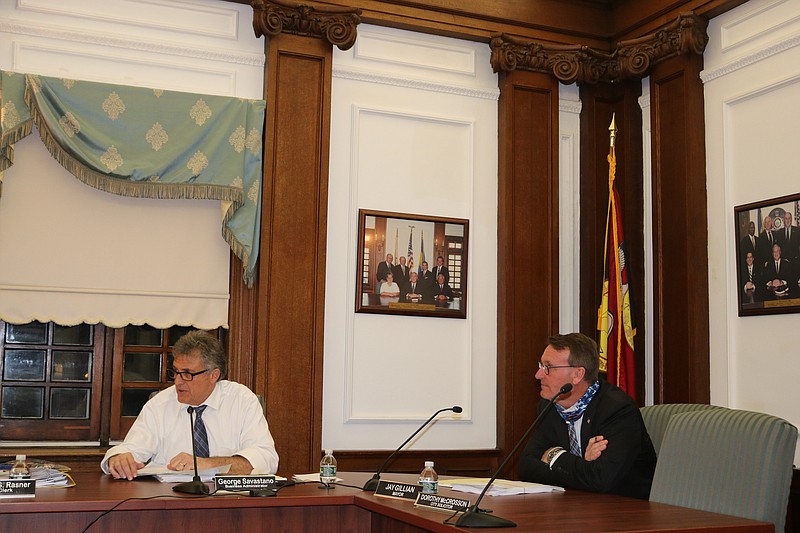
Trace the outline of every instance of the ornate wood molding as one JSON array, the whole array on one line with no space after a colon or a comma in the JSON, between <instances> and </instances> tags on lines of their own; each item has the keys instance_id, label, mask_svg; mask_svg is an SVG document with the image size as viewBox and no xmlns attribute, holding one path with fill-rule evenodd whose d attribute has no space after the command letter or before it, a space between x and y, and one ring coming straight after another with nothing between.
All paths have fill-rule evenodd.
<instances>
[{"instance_id":1,"label":"ornate wood molding","mask_svg":"<svg viewBox=\"0 0 800 533\"><path fill-rule=\"evenodd\" d=\"M254 10L253 25L256 36L269 35L273 36L283 32L297 35L314 37L324 39L343 50L351 48L355 43L357 32L356 28L360 21L361 9L330 7L323 10L309 5L297 4L280 0L253 0L251 4Z\"/></svg>"},{"instance_id":2,"label":"ornate wood molding","mask_svg":"<svg viewBox=\"0 0 800 533\"><path fill-rule=\"evenodd\" d=\"M646 76L652 66L668 58L689 53L702 54L708 41L707 20L692 13L683 13L673 22L650 35L617 43L615 50L610 54L584 46L566 45L554 45L525 41L503 34L494 35L490 41L492 66L495 72L519 69L552 73L562 83L594 84L600 81L613 82Z\"/></svg>"}]
</instances>

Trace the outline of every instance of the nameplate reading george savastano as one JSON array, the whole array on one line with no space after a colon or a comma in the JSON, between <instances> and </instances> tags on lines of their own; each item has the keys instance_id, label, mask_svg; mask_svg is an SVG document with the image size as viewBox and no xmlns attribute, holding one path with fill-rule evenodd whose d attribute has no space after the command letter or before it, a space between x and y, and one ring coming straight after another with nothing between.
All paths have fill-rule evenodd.
<instances>
[{"instance_id":1,"label":"nameplate reading george savastano","mask_svg":"<svg viewBox=\"0 0 800 533\"><path fill-rule=\"evenodd\" d=\"M5 480L0 480L0 497L35 497L35 488L36 482L32 479L9 479Z\"/></svg>"},{"instance_id":2,"label":"nameplate reading george savastano","mask_svg":"<svg viewBox=\"0 0 800 533\"><path fill-rule=\"evenodd\" d=\"M421 490L421 486L417 484L411 484L380 480L374 494L379 497L383 497L399 499L416 500L418 494Z\"/></svg>"},{"instance_id":3,"label":"nameplate reading george savastano","mask_svg":"<svg viewBox=\"0 0 800 533\"><path fill-rule=\"evenodd\" d=\"M415 507L424 508L448 512L466 512L471 504L469 500L462 499L426 493L420 493L415 503Z\"/></svg>"},{"instance_id":4,"label":"nameplate reading george savastano","mask_svg":"<svg viewBox=\"0 0 800 533\"><path fill-rule=\"evenodd\" d=\"M216 490L227 490L231 491L244 490L249 490L272 489L276 488L276 480L275 476L269 475L245 475L243 476L215 476L214 481Z\"/></svg>"}]
</instances>

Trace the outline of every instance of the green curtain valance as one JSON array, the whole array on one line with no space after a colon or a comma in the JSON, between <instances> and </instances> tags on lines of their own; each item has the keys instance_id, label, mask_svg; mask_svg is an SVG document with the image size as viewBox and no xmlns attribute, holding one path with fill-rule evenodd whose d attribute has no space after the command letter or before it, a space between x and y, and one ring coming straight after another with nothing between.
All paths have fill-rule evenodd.
<instances>
[{"instance_id":1,"label":"green curtain valance","mask_svg":"<svg viewBox=\"0 0 800 533\"><path fill-rule=\"evenodd\" d=\"M3 171L13 164L13 144L31 133L34 123L46 148L60 164L83 182L100 190L131 197L208 199L222 200L225 211L222 229L223 237L243 263L246 284L252 287L259 248L264 101L90 82L0 71L0 103L2 107L2 139L0 143L0 186Z\"/></svg>"}]
</instances>

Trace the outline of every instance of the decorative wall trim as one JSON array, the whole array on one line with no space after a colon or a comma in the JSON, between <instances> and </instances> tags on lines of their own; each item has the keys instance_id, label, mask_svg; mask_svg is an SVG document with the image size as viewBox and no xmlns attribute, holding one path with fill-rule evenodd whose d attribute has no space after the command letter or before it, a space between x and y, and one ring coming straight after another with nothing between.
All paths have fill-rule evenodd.
<instances>
[{"instance_id":1,"label":"decorative wall trim","mask_svg":"<svg viewBox=\"0 0 800 533\"><path fill-rule=\"evenodd\" d=\"M351 48L355 43L357 35L356 27L360 22L361 9L330 7L322 9L302 4L295 4L279 0L253 0L253 26L257 38L267 34L273 36L284 32L297 35L306 36L324 39L343 50Z\"/></svg>"},{"instance_id":2,"label":"decorative wall trim","mask_svg":"<svg viewBox=\"0 0 800 533\"><path fill-rule=\"evenodd\" d=\"M671 57L691 53L702 55L708 41L707 20L692 13L683 13L673 22L652 34L639 38L619 42L611 54L580 45L555 45L526 41L503 34L495 34L490 41L492 66L495 71L512 71L518 69L551 73L562 83L594 84L600 82L616 82L632 78L641 78L646 76L652 66Z\"/></svg>"},{"instance_id":3,"label":"decorative wall trim","mask_svg":"<svg viewBox=\"0 0 800 533\"><path fill-rule=\"evenodd\" d=\"M775 0L766 4L759 6L754 10L746 12L733 20L720 26L720 51L726 53L753 40L763 36L773 35L776 30L789 26L796 22L800 17L796 16L787 19L776 12L775 17L778 23L765 26L753 24L754 19L776 9L789 0ZM737 31L741 26L745 35L736 35Z\"/></svg>"},{"instance_id":4,"label":"decorative wall trim","mask_svg":"<svg viewBox=\"0 0 800 533\"><path fill-rule=\"evenodd\" d=\"M236 41L238 39L239 13L235 7L220 3L216 5L201 5L195 2L188 6L186 1L180 2L173 0L120 0L128 4L131 11L118 9L109 9L98 2L88 2L84 0L62 0L56 3L49 0L17 0L19 11L36 12L59 17L76 17L96 21L102 21L125 25L164 30L173 33L177 32ZM176 18L173 11L182 10L191 10L192 15L204 15L206 19L196 16ZM149 4L145 8L141 4Z\"/></svg>"},{"instance_id":5,"label":"decorative wall trim","mask_svg":"<svg viewBox=\"0 0 800 533\"><path fill-rule=\"evenodd\" d=\"M333 78L340 79L346 79L366 82L372 84L380 84L398 87L417 89L468 97L492 100L498 101L500 92L498 88L490 89L478 89L438 83L415 79L369 73L350 69L334 68L332 74Z\"/></svg>"},{"instance_id":6,"label":"decorative wall trim","mask_svg":"<svg viewBox=\"0 0 800 533\"><path fill-rule=\"evenodd\" d=\"M101 33L88 33L18 22L0 21L0 33L5 33L46 38L50 40L60 40L75 43L89 44L104 47L108 47L189 58L194 58L263 68L265 61L264 54L245 53L215 49L199 49L193 46L130 39Z\"/></svg>"},{"instance_id":7,"label":"decorative wall trim","mask_svg":"<svg viewBox=\"0 0 800 533\"><path fill-rule=\"evenodd\" d=\"M769 58L775 55L800 45L800 34L796 34L760 50L739 58L720 67L706 71L701 72L701 79L704 84L764 60Z\"/></svg>"}]
</instances>

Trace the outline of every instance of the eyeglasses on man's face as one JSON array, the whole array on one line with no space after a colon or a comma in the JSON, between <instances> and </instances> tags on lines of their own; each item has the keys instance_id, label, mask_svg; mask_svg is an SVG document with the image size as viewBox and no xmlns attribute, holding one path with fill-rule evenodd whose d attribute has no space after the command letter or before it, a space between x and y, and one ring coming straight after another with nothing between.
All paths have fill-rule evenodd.
<instances>
[{"instance_id":1,"label":"eyeglasses on man's face","mask_svg":"<svg viewBox=\"0 0 800 533\"><path fill-rule=\"evenodd\" d=\"M176 376L180 376L183 381L192 381L195 376L202 374L209 371L209 369L205 369L195 372L184 371L180 372L176 371L173 369L167 369L167 379L173 382Z\"/></svg>"},{"instance_id":2,"label":"eyeglasses on man's face","mask_svg":"<svg viewBox=\"0 0 800 533\"><path fill-rule=\"evenodd\" d=\"M549 375L551 369L562 368L577 368L582 366L580 365L550 365L544 364L540 361L538 364L539 369L544 371L545 375Z\"/></svg>"}]
</instances>

